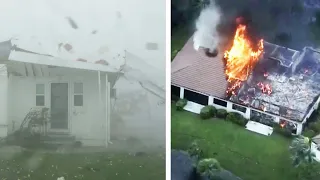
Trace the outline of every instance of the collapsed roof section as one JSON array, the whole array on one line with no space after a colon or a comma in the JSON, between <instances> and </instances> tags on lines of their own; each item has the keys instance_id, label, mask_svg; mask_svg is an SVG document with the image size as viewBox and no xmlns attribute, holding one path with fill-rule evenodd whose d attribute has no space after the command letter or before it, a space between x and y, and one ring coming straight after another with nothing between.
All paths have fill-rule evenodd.
<instances>
[{"instance_id":1,"label":"collapsed roof section","mask_svg":"<svg viewBox=\"0 0 320 180\"><path fill-rule=\"evenodd\" d=\"M302 121L320 94L320 86L317 85L320 83L320 52L308 47L304 48L302 52L297 51L269 43L265 42L265 51L263 56L246 82L244 82L237 95L232 97L231 100L274 114L296 121Z\"/></svg>"}]
</instances>

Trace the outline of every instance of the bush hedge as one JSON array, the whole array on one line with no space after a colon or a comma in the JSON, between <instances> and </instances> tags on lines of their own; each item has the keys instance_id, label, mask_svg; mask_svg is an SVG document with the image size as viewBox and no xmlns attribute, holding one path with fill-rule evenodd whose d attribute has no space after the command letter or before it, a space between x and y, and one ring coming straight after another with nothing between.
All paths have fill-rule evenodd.
<instances>
[{"instance_id":1,"label":"bush hedge","mask_svg":"<svg viewBox=\"0 0 320 180\"><path fill-rule=\"evenodd\" d=\"M307 137L313 137L320 133L320 120L316 120L316 121L309 124L308 125L304 131L303 130L303 135Z\"/></svg>"},{"instance_id":2,"label":"bush hedge","mask_svg":"<svg viewBox=\"0 0 320 180\"><path fill-rule=\"evenodd\" d=\"M311 138L315 136L316 134L316 132L314 130L310 129L305 129L303 133L303 136Z\"/></svg>"},{"instance_id":3,"label":"bush hedge","mask_svg":"<svg viewBox=\"0 0 320 180\"><path fill-rule=\"evenodd\" d=\"M215 116L217 112L217 109L213 106L210 105L206 106L201 109L200 116L202 119L208 119Z\"/></svg>"},{"instance_id":4,"label":"bush hedge","mask_svg":"<svg viewBox=\"0 0 320 180\"><path fill-rule=\"evenodd\" d=\"M274 132L278 133L279 134L285 136L283 137L291 138L293 137L292 132L292 130L288 128L283 128L278 124L274 124L273 128Z\"/></svg>"},{"instance_id":5,"label":"bush hedge","mask_svg":"<svg viewBox=\"0 0 320 180\"><path fill-rule=\"evenodd\" d=\"M224 119L226 118L228 113L227 112L225 109L218 109L216 115L216 117Z\"/></svg>"},{"instance_id":6,"label":"bush hedge","mask_svg":"<svg viewBox=\"0 0 320 180\"><path fill-rule=\"evenodd\" d=\"M317 122L310 123L308 127L310 127L308 128L312 130L316 133L319 133L320 131L320 121L315 121Z\"/></svg>"},{"instance_id":7,"label":"bush hedge","mask_svg":"<svg viewBox=\"0 0 320 180\"><path fill-rule=\"evenodd\" d=\"M228 114L226 118L227 121L230 121L241 126L245 126L247 124L248 120L244 118L241 114L235 112L232 112L228 113Z\"/></svg>"},{"instance_id":8,"label":"bush hedge","mask_svg":"<svg viewBox=\"0 0 320 180\"><path fill-rule=\"evenodd\" d=\"M182 111L185 106L186 106L187 102L187 100L185 99L179 99L176 103L176 108L178 111Z\"/></svg>"}]
</instances>

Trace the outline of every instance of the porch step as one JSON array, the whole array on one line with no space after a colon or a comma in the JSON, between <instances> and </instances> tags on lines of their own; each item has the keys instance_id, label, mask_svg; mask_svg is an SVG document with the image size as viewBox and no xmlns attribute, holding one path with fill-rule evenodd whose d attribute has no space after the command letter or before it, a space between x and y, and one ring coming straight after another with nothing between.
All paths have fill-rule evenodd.
<instances>
[{"instance_id":1,"label":"porch step","mask_svg":"<svg viewBox=\"0 0 320 180\"><path fill-rule=\"evenodd\" d=\"M64 145L68 145L75 144L76 141L75 136L71 136L70 134L62 133L48 133L47 135L42 137L41 140L46 144Z\"/></svg>"}]
</instances>

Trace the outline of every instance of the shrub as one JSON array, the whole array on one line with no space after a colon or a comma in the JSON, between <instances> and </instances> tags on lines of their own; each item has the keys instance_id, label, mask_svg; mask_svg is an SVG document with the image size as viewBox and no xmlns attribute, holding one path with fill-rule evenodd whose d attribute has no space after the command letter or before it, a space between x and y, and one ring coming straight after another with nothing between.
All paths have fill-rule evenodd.
<instances>
[{"instance_id":1,"label":"shrub","mask_svg":"<svg viewBox=\"0 0 320 180\"><path fill-rule=\"evenodd\" d=\"M227 112L225 109L218 109L216 115L219 119L220 118L225 119L228 113Z\"/></svg>"},{"instance_id":2,"label":"shrub","mask_svg":"<svg viewBox=\"0 0 320 180\"><path fill-rule=\"evenodd\" d=\"M245 126L246 125L248 121L240 114L235 112L232 112L228 113L228 114L226 118L226 120L230 121L241 126Z\"/></svg>"},{"instance_id":3,"label":"shrub","mask_svg":"<svg viewBox=\"0 0 320 180\"><path fill-rule=\"evenodd\" d=\"M292 132L292 130L288 128L284 127L283 129L279 124L275 124L273 127L274 132L278 133L279 134L285 136L283 137L291 138L293 137Z\"/></svg>"},{"instance_id":4,"label":"shrub","mask_svg":"<svg viewBox=\"0 0 320 180\"><path fill-rule=\"evenodd\" d=\"M187 100L185 99L179 99L176 103L176 108L178 111L182 111L185 106L186 106L187 102Z\"/></svg>"},{"instance_id":5,"label":"shrub","mask_svg":"<svg viewBox=\"0 0 320 180\"><path fill-rule=\"evenodd\" d=\"M226 120L233 122L235 122L242 116L238 113L234 112L231 112L227 114Z\"/></svg>"},{"instance_id":6,"label":"shrub","mask_svg":"<svg viewBox=\"0 0 320 180\"><path fill-rule=\"evenodd\" d=\"M309 128L315 132L315 133L319 133L320 131L320 121L315 121L317 122L310 123Z\"/></svg>"},{"instance_id":7,"label":"shrub","mask_svg":"<svg viewBox=\"0 0 320 180\"><path fill-rule=\"evenodd\" d=\"M303 136L311 138L315 136L316 134L316 132L314 130L310 129L305 129L304 133L303 131Z\"/></svg>"},{"instance_id":8,"label":"shrub","mask_svg":"<svg viewBox=\"0 0 320 180\"><path fill-rule=\"evenodd\" d=\"M199 146L197 142L195 140L189 147L187 151L190 156L196 158L198 160L204 157L204 154L202 150Z\"/></svg>"},{"instance_id":9,"label":"shrub","mask_svg":"<svg viewBox=\"0 0 320 180\"><path fill-rule=\"evenodd\" d=\"M198 173L202 176L207 177L210 179L213 177L222 170L222 168L220 164L216 159L212 158L206 158L208 159L203 159L199 161L196 168Z\"/></svg>"},{"instance_id":10,"label":"shrub","mask_svg":"<svg viewBox=\"0 0 320 180\"><path fill-rule=\"evenodd\" d=\"M179 96L172 94L171 95L171 100L175 102L176 102L181 98Z\"/></svg>"},{"instance_id":11,"label":"shrub","mask_svg":"<svg viewBox=\"0 0 320 180\"><path fill-rule=\"evenodd\" d=\"M206 106L201 109L200 116L202 119L208 119L214 116L215 115L217 110L216 109L214 106L209 105L207 106Z\"/></svg>"}]
</instances>

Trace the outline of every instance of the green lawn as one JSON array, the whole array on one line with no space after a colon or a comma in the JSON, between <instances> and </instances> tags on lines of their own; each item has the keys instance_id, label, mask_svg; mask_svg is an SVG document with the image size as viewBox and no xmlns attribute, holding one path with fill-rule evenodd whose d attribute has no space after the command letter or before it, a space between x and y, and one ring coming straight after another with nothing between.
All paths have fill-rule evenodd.
<instances>
[{"instance_id":1,"label":"green lawn","mask_svg":"<svg viewBox=\"0 0 320 180\"><path fill-rule=\"evenodd\" d=\"M194 140L197 140L200 146L205 152L206 156L210 157L214 157L218 159L224 168L229 170L245 180L298 180L296 177L296 170L291 165L291 161L289 157L288 146L290 141L277 135L273 135L270 137L263 136L246 130L244 128L222 120L217 119L209 120L201 120L198 115L187 112L178 112L174 109L172 109L172 116L171 123L172 134L171 141L173 149L181 149L185 150Z\"/></svg>"},{"instance_id":2,"label":"green lawn","mask_svg":"<svg viewBox=\"0 0 320 180\"><path fill-rule=\"evenodd\" d=\"M37 153L26 151L25 152L19 153L10 158L1 158L0 169L1 179L14 180L22 179L43 180L57 180L57 178L62 176L67 180L74 180L78 179L87 180L117 180L115 179L128 180L136 179L143 180L161 180L165 179L165 155L156 153L152 154L145 154L140 156L136 156L125 153L120 154L110 153L84 153L64 154L42 153Z\"/></svg>"}]
</instances>

